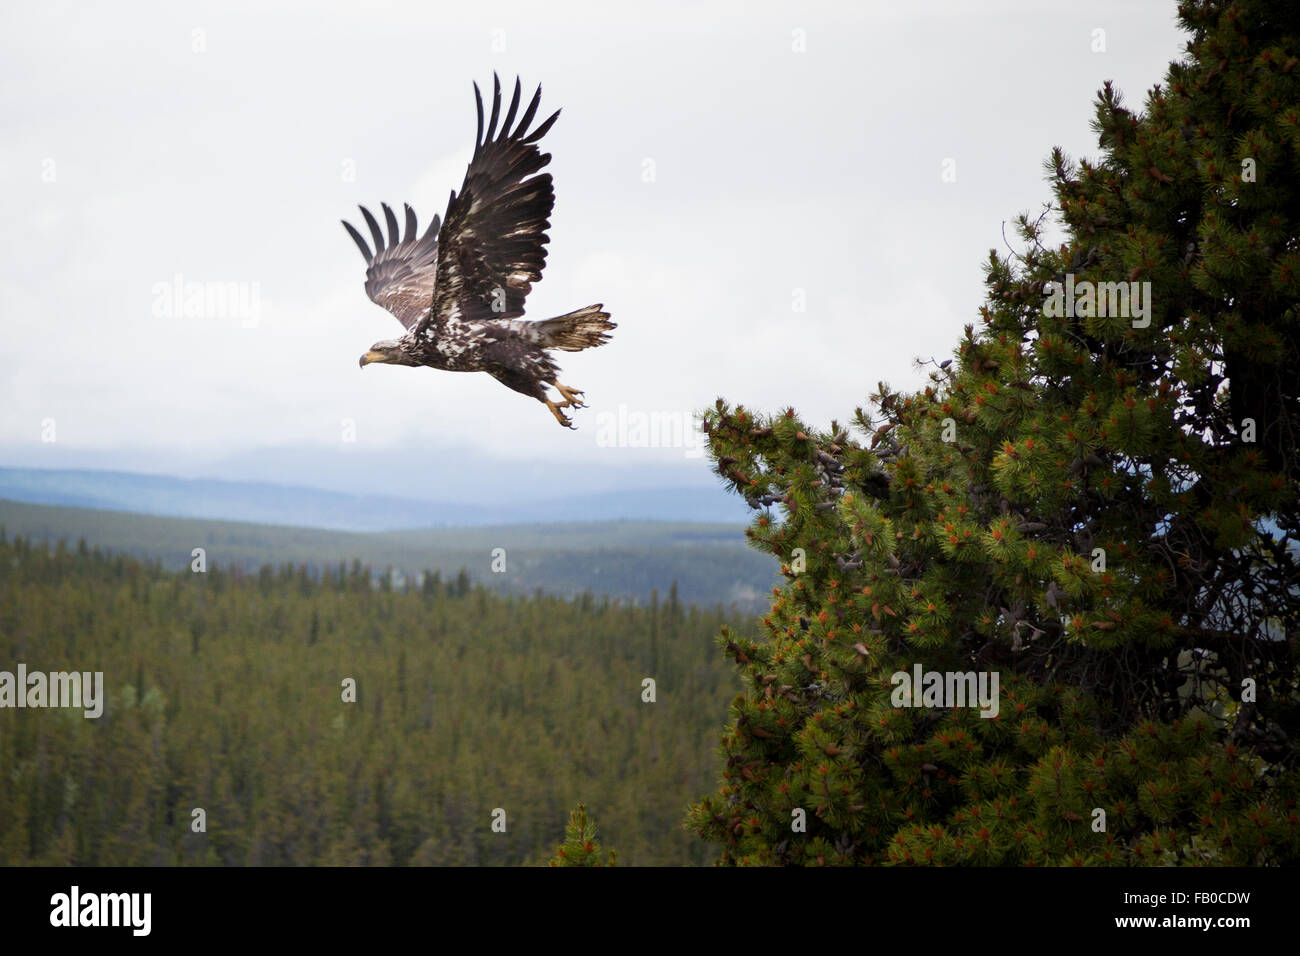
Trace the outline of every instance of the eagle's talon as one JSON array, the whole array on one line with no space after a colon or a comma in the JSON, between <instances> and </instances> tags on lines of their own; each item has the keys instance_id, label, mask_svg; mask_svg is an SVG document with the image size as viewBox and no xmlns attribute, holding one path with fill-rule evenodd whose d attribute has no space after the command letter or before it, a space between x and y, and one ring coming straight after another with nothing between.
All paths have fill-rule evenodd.
<instances>
[{"instance_id":1,"label":"eagle's talon","mask_svg":"<svg viewBox=\"0 0 1300 956\"><path fill-rule=\"evenodd\" d=\"M569 403L556 403L546 399L545 403L559 423L564 427L575 430L576 428L571 421L560 409Z\"/></svg>"},{"instance_id":2,"label":"eagle's talon","mask_svg":"<svg viewBox=\"0 0 1300 956\"><path fill-rule=\"evenodd\" d=\"M565 400L558 404L562 407L567 407L582 408L587 406L577 397L585 394L582 390L563 385L557 382L552 384Z\"/></svg>"}]
</instances>

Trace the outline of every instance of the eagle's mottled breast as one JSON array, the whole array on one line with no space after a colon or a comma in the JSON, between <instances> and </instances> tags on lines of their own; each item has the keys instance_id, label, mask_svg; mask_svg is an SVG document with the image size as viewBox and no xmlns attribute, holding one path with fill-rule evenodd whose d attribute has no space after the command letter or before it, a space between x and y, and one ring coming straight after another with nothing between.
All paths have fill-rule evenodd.
<instances>
[{"instance_id":1,"label":"eagle's mottled breast","mask_svg":"<svg viewBox=\"0 0 1300 956\"><path fill-rule=\"evenodd\" d=\"M489 323L469 322L439 322L435 320L427 325L415 343L422 363L444 370L457 371L481 371L489 368L488 350L498 342L498 330L491 328Z\"/></svg>"}]
</instances>

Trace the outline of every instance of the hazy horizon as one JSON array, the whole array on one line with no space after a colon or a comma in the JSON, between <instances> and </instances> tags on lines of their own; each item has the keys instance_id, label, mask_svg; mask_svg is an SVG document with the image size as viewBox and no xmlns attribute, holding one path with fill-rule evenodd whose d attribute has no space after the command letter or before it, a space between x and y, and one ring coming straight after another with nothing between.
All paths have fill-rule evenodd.
<instances>
[{"instance_id":1,"label":"hazy horizon","mask_svg":"<svg viewBox=\"0 0 1300 956\"><path fill-rule=\"evenodd\" d=\"M87 468L288 484L446 500L499 496L525 485L537 495L643 487L717 487L687 423L718 396L770 413L792 404L811 422L845 421L882 379L902 388L923 382L913 357L946 358L983 300L982 266L1005 221L1049 198L1041 164L1054 143L1076 156L1096 154L1090 123L1096 89L1113 79L1135 109L1182 48L1172 5L1099 4L1082 11L1069 4L928 2L889 12L833 3L662 6L653 29L624 9L484 3L471 10L396 4L375 17L360 9L146 4L128 19L91 5L9 7L3 14L5 129L0 169L12 206L0 234L9 269L0 283L8 333L0 344L0 464L40 468ZM363 294L363 260L339 223L364 205L411 203L425 224L460 184L475 132L471 81L490 86L493 73L543 87L542 111L564 110L545 140L557 192L546 271L526 304L534 319L603 301L619 326L607 347L561 357L566 380L587 391L576 433L558 428L544 407L483 376L356 364L368 344L401 328ZM1055 81L1026 80L1050 54Z\"/></svg>"}]
</instances>

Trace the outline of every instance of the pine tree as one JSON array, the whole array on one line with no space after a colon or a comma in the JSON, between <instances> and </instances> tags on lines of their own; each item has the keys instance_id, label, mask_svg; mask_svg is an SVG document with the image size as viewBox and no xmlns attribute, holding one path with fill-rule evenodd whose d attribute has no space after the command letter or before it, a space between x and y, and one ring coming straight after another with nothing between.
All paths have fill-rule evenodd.
<instances>
[{"instance_id":1,"label":"pine tree","mask_svg":"<svg viewBox=\"0 0 1300 956\"><path fill-rule=\"evenodd\" d=\"M1107 83L1096 105L1101 161L1073 163L1055 149L1048 166L1066 242L1044 246L1046 214L1019 217L1023 251L1005 259L991 252L979 331L968 325L953 359L935 365L925 390L904 396L882 385L850 428L813 429L790 409L769 418L720 401L704 422L717 472L759 512L747 534L755 546L780 558L785 576L756 639L724 630L721 641L747 682L725 736L722 788L690 809L690 828L721 848L721 862L773 864L1259 865L1300 862L1296 737L1300 732L1300 494L1300 320L1300 8L1270 1L1188 0L1178 7L1189 49L1135 115ZM922 670L999 677L997 717L970 706L935 706L898 677Z\"/></svg>"},{"instance_id":2,"label":"pine tree","mask_svg":"<svg viewBox=\"0 0 1300 956\"><path fill-rule=\"evenodd\" d=\"M616 852L610 849L606 858L603 849L596 836L595 822L588 817L585 805L580 803L570 814L570 819L566 829L565 840L557 849L556 854L549 862L550 867L573 866L616 866Z\"/></svg>"}]
</instances>

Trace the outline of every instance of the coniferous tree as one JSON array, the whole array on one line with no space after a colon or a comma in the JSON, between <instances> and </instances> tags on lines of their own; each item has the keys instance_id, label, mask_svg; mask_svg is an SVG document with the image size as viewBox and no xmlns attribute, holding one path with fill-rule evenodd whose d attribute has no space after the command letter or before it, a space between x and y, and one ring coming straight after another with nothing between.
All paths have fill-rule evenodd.
<instances>
[{"instance_id":1,"label":"coniferous tree","mask_svg":"<svg viewBox=\"0 0 1300 956\"><path fill-rule=\"evenodd\" d=\"M881 384L872 413L857 410L861 442L838 424L821 433L789 411L767 418L720 401L704 422L717 470L759 513L748 533L756 547L780 557L786 577L755 640L724 629L722 641L750 687L734 702L721 789L690 809L689 824L731 863L1222 864L1274 864L1300 861L1296 736L1300 733L1300 564L1297 560L1300 409L1300 9L1261 0L1190 0L1179 5L1189 50L1134 115L1107 83L1096 107L1102 160L1074 164L1056 149L1049 167L1066 242L1046 248L1042 217L1020 216L1023 251L1005 260L991 253L979 330L969 325L953 359L937 365L922 393L901 395ZM917 664L926 672L999 676L997 717L909 683Z\"/></svg>"},{"instance_id":2,"label":"coniferous tree","mask_svg":"<svg viewBox=\"0 0 1300 956\"><path fill-rule=\"evenodd\" d=\"M549 862L551 867L574 866L616 866L616 852L611 849L606 857L604 849L598 841L595 823L589 818L584 804L579 804L571 813L564 841L557 849L556 854Z\"/></svg>"}]
</instances>

